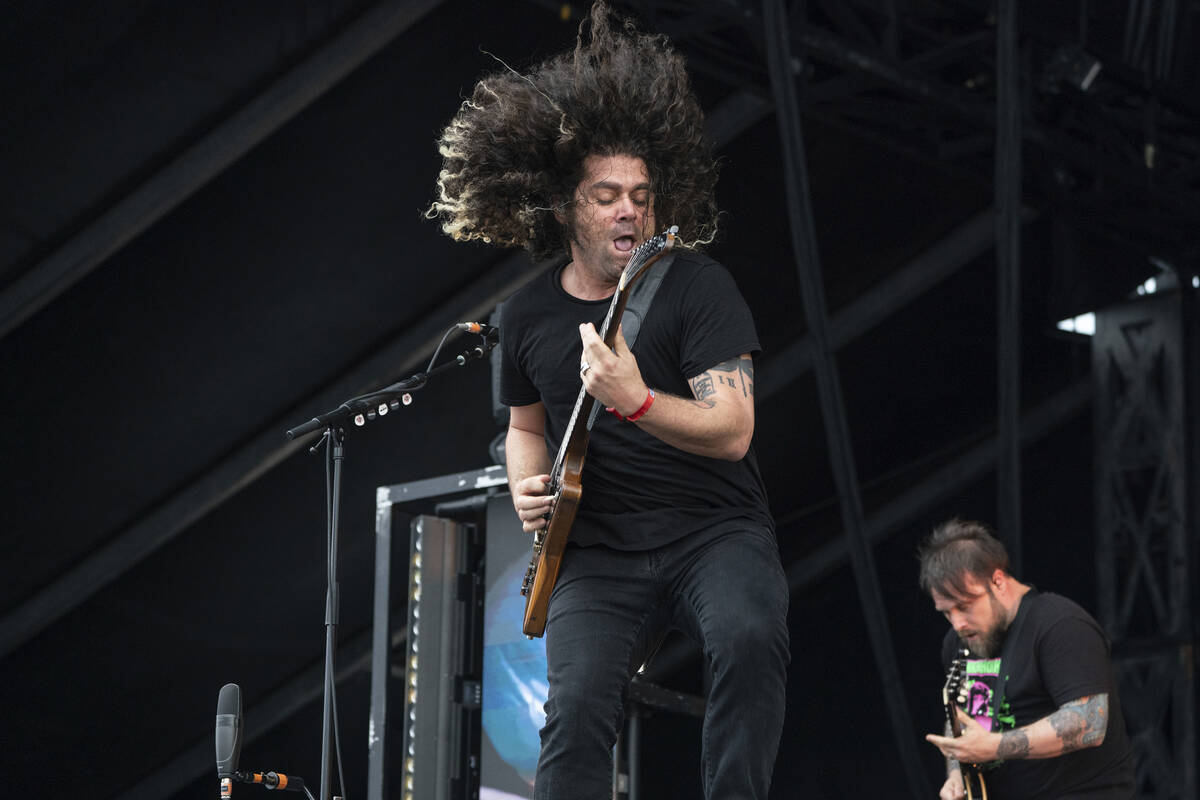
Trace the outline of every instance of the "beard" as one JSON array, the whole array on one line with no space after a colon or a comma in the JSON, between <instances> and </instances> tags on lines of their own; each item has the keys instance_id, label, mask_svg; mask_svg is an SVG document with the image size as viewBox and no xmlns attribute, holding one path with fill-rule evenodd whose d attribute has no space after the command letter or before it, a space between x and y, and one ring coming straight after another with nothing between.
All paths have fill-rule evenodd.
<instances>
[{"instance_id":1,"label":"beard","mask_svg":"<svg viewBox=\"0 0 1200 800\"><path fill-rule=\"evenodd\" d=\"M974 640L969 642L964 640L963 644L975 658L990 659L999 656L1004 640L1007 628L1001 624L997 625L977 636Z\"/></svg>"},{"instance_id":2,"label":"beard","mask_svg":"<svg viewBox=\"0 0 1200 800\"><path fill-rule=\"evenodd\" d=\"M976 635L973 642L960 639L975 658L988 659L999 657L1008 629L1008 625L1003 608L989 589L990 605L995 621L992 626Z\"/></svg>"}]
</instances>

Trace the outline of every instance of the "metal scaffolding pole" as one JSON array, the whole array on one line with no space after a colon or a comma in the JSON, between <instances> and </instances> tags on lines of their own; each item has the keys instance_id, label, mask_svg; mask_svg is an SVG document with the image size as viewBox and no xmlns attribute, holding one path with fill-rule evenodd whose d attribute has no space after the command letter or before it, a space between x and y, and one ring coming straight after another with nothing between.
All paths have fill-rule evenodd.
<instances>
[{"instance_id":1,"label":"metal scaffolding pole","mask_svg":"<svg viewBox=\"0 0 1200 800\"><path fill-rule=\"evenodd\" d=\"M916 749L916 739L903 692L879 582L866 532L854 459L836 363L830 339L828 315L815 236L799 108L793 78L789 39L791 32L782 0L763 0L767 59L781 137L792 245L797 264L806 321L816 349L815 368L830 457L858 591L871 644L882 681L898 752L907 774L911 795L919 797L934 796Z\"/></svg>"},{"instance_id":2,"label":"metal scaffolding pole","mask_svg":"<svg viewBox=\"0 0 1200 800\"><path fill-rule=\"evenodd\" d=\"M1188 504L1194 507L1195 423L1197 409L1195 363L1196 321L1187 317L1195 308L1196 290L1185 285L1178 291L1152 296L1098 311L1092 359L1095 382L1097 616L1113 642L1113 666L1133 745L1138 798L1195 797L1199 783L1197 767L1196 617L1194 598L1197 526Z\"/></svg>"},{"instance_id":3,"label":"metal scaffolding pole","mask_svg":"<svg viewBox=\"0 0 1200 800\"><path fill-rule=\"evenodd\" d=\"M997 94L995 174L998 321L998 362L997 369L999 456L997 475L997 519L999 535L1006 544L1014 573L1020 575L1022 562L1020 437L1020 274L1021 132L1018 81L1016 14L1017 0L999 0L997 10Z\"/></svg>"}]
</instances>

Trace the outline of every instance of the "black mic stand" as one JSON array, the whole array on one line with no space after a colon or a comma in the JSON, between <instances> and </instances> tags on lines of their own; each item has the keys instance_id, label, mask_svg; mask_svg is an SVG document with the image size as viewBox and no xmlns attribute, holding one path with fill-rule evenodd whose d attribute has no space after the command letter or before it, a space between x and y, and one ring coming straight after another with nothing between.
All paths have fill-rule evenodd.
<instances>
[{"instance_id":1,"label":"black mic stand","mask_svg":"<svg viewBox=\"0 0 1200 800\"><path fill-rule=\"evenodd\" d=\"M434 354L427 369L378 391L347 400L334 409L286 432L287 439L292 440L324 428L324 435L309 450L314 454L326 444L327 566L327 584L325 616L326 633L320 791L319 800L330 800L331 734L336 741L334 659L339 611L339 592L337 580L338 529L345 432L342 424L348 417L359 427L404 405L412 404L411 392L425 387L432 376L452 367L465 365L471 361L484 358L498 342L495 333L481 334L481 344L460 354L453 360L434 368L433 364L447 338L458 327L452 327L443 337ZM341 771L340 741L338 747L339 775Z\"/></svg>"}]
</instances>

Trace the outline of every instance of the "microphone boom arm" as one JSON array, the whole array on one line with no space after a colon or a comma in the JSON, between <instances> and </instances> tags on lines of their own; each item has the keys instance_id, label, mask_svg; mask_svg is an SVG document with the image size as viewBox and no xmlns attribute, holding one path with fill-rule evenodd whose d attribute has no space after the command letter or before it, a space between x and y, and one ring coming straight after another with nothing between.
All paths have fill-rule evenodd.
<instances>
[{"instance_id":1,"label":"microphone boom arm","mask_svg":"<svg viewBox=\"0 0 1200 800\"><path fill-rule=\"evenodd\" d=\"M470 330L461 326L476 326L483 343L458 355L455 359L436 367L431 366L425 371L419 372L379 390L346 400L337 407L287 431L286 438L292 440L331 427L340 420L361 414L373 419L377 412L381 415L402 405L408 405L411 401L409 394L425 387L432 376L454 366L464 366L472 360L481 359L498 344L498 328L477 323L460 323L450 329L447 334L459 329ZM441 349L440 344L434 358Z\"/></svg>"}]
</instances>

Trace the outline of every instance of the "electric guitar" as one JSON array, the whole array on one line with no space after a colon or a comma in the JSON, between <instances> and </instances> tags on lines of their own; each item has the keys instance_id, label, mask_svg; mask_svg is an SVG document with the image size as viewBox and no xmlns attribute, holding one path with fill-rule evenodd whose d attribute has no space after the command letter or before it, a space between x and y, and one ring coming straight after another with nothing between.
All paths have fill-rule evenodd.
<instances>
[{"instance_id":1,"label":"electric guitar","mask_svg":"<svg viewBox=\"0 0 1200 800\"><path fill-rule=\"evenodd\" d=\"M970 651L964 648L957 654L950 667L942 693L942 698L949 730L952 736L956 738L962 735L962 724L958 718L956 711L959 706L966 704L967 700L965 683L967 659ZM967 800L987 800L986 784L977 764L959 764L966 793Z\"/></svg>"},{"instance_id":2,"label":"electric guitar","mask_svg":"<svg viewBox=\"0 0 1200 800\"><path fill-rule=\"evenodd\" d=\"M582 386L553 466L547 492L553 499L551 512L544 526L534 534L532 557L522 583L521 592L526 598L523 631L530 638L544 635L550 596L556 582L563 552L582 497L581 476L590 432L586 423L596 401ZM603 323L600 335L607 347L614 347L619 323L629 298L633 283L656 261L664 255L675 245L678 228L673 226L668 230L645 241L633 251L625 267Z\"/></svg>"}]
</instances>

